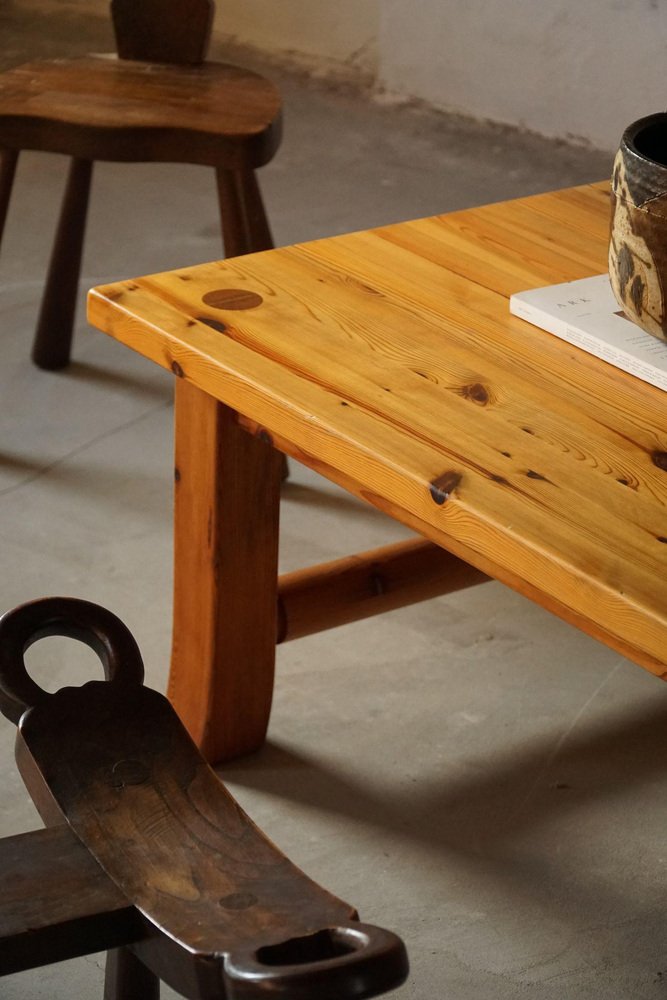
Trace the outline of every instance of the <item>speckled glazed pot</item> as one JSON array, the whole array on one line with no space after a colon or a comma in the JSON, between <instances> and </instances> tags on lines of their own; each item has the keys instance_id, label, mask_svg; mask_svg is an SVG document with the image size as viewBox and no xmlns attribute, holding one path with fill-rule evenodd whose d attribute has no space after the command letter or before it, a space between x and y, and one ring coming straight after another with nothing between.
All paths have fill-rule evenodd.
<instances>
[{"instance_id":1,"label":"speckled glazed pot","mask_svg":"<svg viewBox=\"0 0 667 1000\"><path fill-rule=\"evenodd\" d=\"M627 316L652 335L667 341L667 311L665 297L667 286L667 113L659 113L639 120L628 127L624 133L614 164L612 183L612 206L609 266L611 284L616 297Z\"/></svg>"}]
</instances>

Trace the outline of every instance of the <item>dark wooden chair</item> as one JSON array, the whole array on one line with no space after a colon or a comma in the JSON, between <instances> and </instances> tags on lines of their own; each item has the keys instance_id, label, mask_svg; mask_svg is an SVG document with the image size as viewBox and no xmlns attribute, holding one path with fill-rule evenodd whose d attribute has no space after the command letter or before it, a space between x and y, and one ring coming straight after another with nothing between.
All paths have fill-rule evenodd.
<instances>
[{"instance_id":1,"label":"dark wooden chair","mask_svg":"<svg viewBox=\"0 0 667 1000\"><path fill-rule=\"evenodd\" d=\"M0 618L0 710L17 725L16 763L48 829L0 840L0 976L108 948L105 1000L157 1000L161 980L191 1000L360 1000L398 987L408 973L403 942L390 932L359 922L355 910L314 883L279 851L246 816L198 752L166 698L143 686L143 663L131 633L111 613L87 602L52 597L23 606ZM46 694L25 672L24 651L37 639L54 633L83 640L99 654L107 679Z\"/></svg>"},{"instance_id":2,"label":"dark wooden chair","mask_svg":"<svg viewBox=\"0 0 667 1000\"><path fill-rule=\"evenodd\" d=\"M68 364L93 162L97 160L129 162L163 161L209 165L216 171L225 252L228 257L270 248L272 240L254 170L270 161L280 142L281 100L276 88L260 75L232 65L205 61L214 9L214 0L111 0L111 10L119 58L93 57L32 62L0 74L0 239L3 231L19 151L30 149L70 155L71 165L31 356L37 365L50 370Z\"/></svg>"}]
</instances>

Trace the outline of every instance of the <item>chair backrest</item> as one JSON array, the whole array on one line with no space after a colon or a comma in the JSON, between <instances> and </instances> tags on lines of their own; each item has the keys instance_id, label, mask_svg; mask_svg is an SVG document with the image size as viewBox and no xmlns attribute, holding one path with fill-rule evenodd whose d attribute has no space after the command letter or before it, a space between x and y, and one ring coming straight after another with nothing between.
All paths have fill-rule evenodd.
<instances>
[{"instance_id":1,"label":"chair backrest","mask_svg":"<svg viewBox=\"0 0 667 1000\"><path fill-rule=\"evenodd\" d=\"M213 0L111 0L111 13L119 58L162 63L199 64L205 59L210 37L215 4Z\"/></svg>"}]
</instances>

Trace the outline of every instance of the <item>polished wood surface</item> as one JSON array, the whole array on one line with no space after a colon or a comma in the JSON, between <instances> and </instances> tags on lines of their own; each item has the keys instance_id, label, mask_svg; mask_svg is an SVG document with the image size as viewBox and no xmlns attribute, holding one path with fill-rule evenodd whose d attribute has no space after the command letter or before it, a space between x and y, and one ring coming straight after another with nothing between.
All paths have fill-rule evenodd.
<instances>
[{"instance_id":1,"label":"polished wood surface","mask_svg":"<svg viewBox=\"0 0 667 1000\"><path fill-rule=\"evenodd\" d=\"M280 140L280 96L273 84L251 71L228 64L207 62L200 66L167 65L92 56L66 60L47 60L21 65L0 75L0 147L45 150L85 159L135 162L148 161L186 162L235 169L255 169L273 157Z\"/></svg>"},{"instance_id":2,"label":"polished wood surface","mask_svg":"<svg viewBox=\"0 0 667 1000\"><path fill-rule=\"evenodd\" d=\"M106 1000L158 996L157 978L192 1000L281 997L291 1000L359 1000L399 986L408 972L403 942L390 932L359 922L355 909L321 888L290 862L251 821L201 757L166 698L142 686L143 666L136 644L124 625L106 610L81 600L50 598L19 607L0 618L0 710L19 726L19 767L32 789L35 772L41 777L36 805L54 830L0 842L0 873L7 876L0 902L0 975L98 948L133 947L113 953L107 965ZM46 635L68 635L89 644L99 655L107 679L47 693L27 675L24 649Z\"/></svg>"},{"instance_id":3,"label":"polished wood surface","mask_svg":"<svg viewBox=\"0 0 667 1000\"><path fill-rule=\"evenodd\" d=\"M491 576L501 580L660 676L664 676L667 644L667 395L509 314L508 299L513 292L604 272L609 224L608 183L565 190L110 285L90 293L90 318L95 325L229 406L269 433L277 446Z\"/></svg>"},{"instance_id":4,"label":"polished wood surface","mask_svg":"<svg viewBox=\"0 0 667 1000\"><path fill-rule=\"evenodd\" d=\"M121 59L139 60L162 63L199 64L205 59L210 39L215 6L213 0L190 0L185 4L180 0L112 0L110 6L117 51Z\"/></svg>"},{"instance_id":5,"label":"polished wood surface","mask_svg":"<svg viewBox=\"0 0 667 1000\"><path fill-rule=\"evenodd\" d=\"M0 904L0 976L12 974L39 965L92 953L132 942L141 935L141 926L136 912L122 892L110 881L96 861L65 825L4 838L0 842L0 883L3 889Z\"/></svg>"}]
</instances>

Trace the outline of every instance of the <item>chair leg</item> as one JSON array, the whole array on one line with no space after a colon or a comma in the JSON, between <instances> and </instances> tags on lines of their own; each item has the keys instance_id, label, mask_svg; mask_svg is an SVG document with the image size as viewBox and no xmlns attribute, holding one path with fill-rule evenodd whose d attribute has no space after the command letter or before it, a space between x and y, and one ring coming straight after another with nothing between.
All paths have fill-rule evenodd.
<instances>
[{"instance_id":1,"label":"chair leg","mask_svg":"<svg viewBox=\"0 0 667 1000\"><path fill-rule=\"evenodd\" d=\"M160 980L127 948L119 948L107 952L104 994L104 1000L159 1000L160 992Z\"/></svg>"},{"instance_id":2,"label":"chair leg","mask_svg":"<svg viewBox=\"0 0 667 1000\"><path fill-rule=\"evenodd\" d=\"M272 249L274 245L259 186L256 175L254 171L245 171L240 176L240 185L245 206L247 231L252 252L257 252Z\"/></svg>"},{"instance_id":3,"label":"chair leg","mask_svg":"<svg viewBox=\"0 0 667 1000\"><path fill-rule=\"evenodd\" d=\"M87 213L93 165L92 160L72 159L55 239L32 352L32 359L37 366L44 369L53 370L64 367L69 363Z\"/></svg>"},{"instance_id":4,"label":"chair leg","mask_svg":"<svg viewBox=\"0 0 667 1000\"><path fill-rule=\"evenodd\" d=\"M273 242L256 176L253 171L234 171L218 169L216 173L225 256L230 257L271 249Z\"/></svg>"},{"instance_id":5,"label":"chair leg","mask_svg":"<svg viewBox=\"0 0 667 1000\"><path fill-rule=\"evenodd\" d=\"M230 170L216 169L216 176L224 251L226 257L239 256L249 252L244 205L238 183L239 173Z\"/></svg>"},{"instance_id":6,"label":"chair leg","mask_svg":"<svg viewBox=\"0 0 667 1000\"><path fill-rule=\"evenodd\" d=\"M19 152L11 150L2 150L0 153L0 242L1 242L4 230L16 168Z\"/></svg>"}]
</instances>

